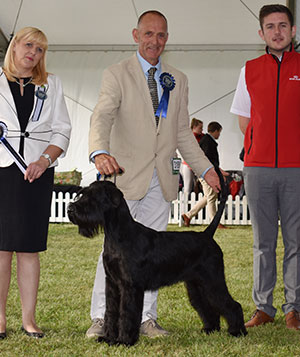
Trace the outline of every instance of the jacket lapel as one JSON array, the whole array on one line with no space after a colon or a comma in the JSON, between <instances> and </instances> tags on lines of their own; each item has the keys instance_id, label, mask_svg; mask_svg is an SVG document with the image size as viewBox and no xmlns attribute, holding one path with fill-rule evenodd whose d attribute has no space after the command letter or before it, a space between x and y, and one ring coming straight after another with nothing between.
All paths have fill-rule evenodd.
<instances>
[{"instance_id":1,"label":"jacket lapel","mask_svg":"<svg viewBox=\"0 0 300 357\"><path fill-rule=\"evenodd\" d=\"M142 95L145 102L149 102L149 98L151 99L146 79L140 64L136 55L137 54L134 54L129 62L128 70L131 74L134 79L139 90ZM149 96L148 95L149 92Z\"/></svg>"},{"instance_id":2,"label":"jacket lapel","mask_svg":"<svg viewBox=\"0 0 300 357\"><path fill-rule=\"evenodd\" d=\"M144 101L144 104L146 108L145 111L146 111L152 114L151 116L153 123L156 129L156 124L155 117L153 111L153 106L148 86L146 78L138 59L136 55L137 54L134 54L129 61L128 70L132 76L136 83L138 89Z\"/></svg>"},{"instance_id":3,"label":"jacket lapel","mask_svg":"<svg viewBox=\"0 0 300 357\"><path fill-rule=\"evenodd\" d=\"M14 101L8 82L6 77L1 67L0 70L0 96L8 105L11 110L14 114L14 119L12 120L16 120L18 124L18 121L16 107Z\"/></svg>"},{"instance_id":4,"label":"jacket lapel","mask_svg":"<svg viewBox=\"0 0 300 357\"><path fill-rule=\"evenodd\" d=\"M15 104L9 85L6 77L1 67L0 69L0 96L8 105L8 106L14 114L15 115L9 115L10 119L9 120L15 122L13 123L19 127L19 122L16 108ZM31 119L32 119L34 111L35 111L37 100L37 98L34 94L34 104L28 121L27 128L30 127L34 126L34 124ZM38 87L36 84L34 92L35 91L36 91Z\"/></svg>"},{"instance_id":5,"label":"jacket lapel","mask_svg":"<svg viewBox=\"0 0 300 357\"><path fill-rule=\"evenodd\" d=\"M34 95L34 100L33 108L31 112L30 116L28 120L27 128L29 129L33 128L36 124L37 123L32 120L32 119L37 106L37 101L38 99L36 95ZM34 94L35 94L37 90L40 87L37 85L35 85ZM40 113L40 115L41 115L43 108L42 106Z\"/></svg>"}]
</instances>

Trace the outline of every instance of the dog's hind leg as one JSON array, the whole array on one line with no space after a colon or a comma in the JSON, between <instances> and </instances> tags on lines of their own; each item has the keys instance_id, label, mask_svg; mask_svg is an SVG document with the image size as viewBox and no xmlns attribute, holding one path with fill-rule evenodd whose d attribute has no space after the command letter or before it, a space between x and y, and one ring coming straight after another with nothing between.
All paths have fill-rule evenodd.
<instances>
[{"instance_id":1,"label":"dog's hind leg","mask_svg":"<svg viewBox=\"0 0 300 357\"><path fill-rule=\"evenodd\" d=\"M215 274L213 275L208 274L205 278L203 282L203 291L212 308L212 310L224 317L227 322L228 326L228 332L232 335L237 337L243 335L247 334L244 324L243 312L240 304L233 299L230 294L226 285L225 279L224 275L223 270L215 270ZM207 315L211 314L208 310Z\"/></svg>"},{"instance_id":2,"label":"dog's hind leg","mask_svg":"<svg viewBox=\"0 0 300 357\"><path fill-rule=\"evenodd\" d=\"M224 317L227 322L228 326L228 332L232 335L236 337L244 335L248 335L244 325L244 321L243 312L241 306L238 302L233 299L227 289L222 289L223 291L222 296L219 296L212 301L212 305L219 310L221 315Z\"/></svg>"},{"instance_id":3,"label":"dog's hind leg","mask_svg":"<svg viewBox=\"0 0 300 357\"><path fill-rule=\"evenodd\" d=\"M231 298L232 299L231 303L231 307L222 313L228 324L228 332L232 335L236 337L242 336L242 335L246 336L247 334L246 328L245 328L244 324L244 320L242 308L240 304L236 301Z\"/></svg>"},{"instance_id":4,"label":"dog's hind leg","mask_svg":"<svg viewBox=\"0 0 300 357\"><path fill-rule=\"evenodd\" d=\"M106 309L104 319L104 336L98 337L98 342L105 342L111 345L118 343L119 327L118 329L119 324L120 308L120 293L117 284L113 282L110 278L106 277L105 287L106 303Z\"/></svg>"},{"instance_id":5,"label":"dog's hind leg","mask_svg":"<svg viewBox=\"0 0 300 357\"><path fill-rule=\"evenodd\" d=\"M192 281L186 281L185 283L187 290L189 298L191 304L197 312L201 319L203 323L203 329L206 333L210 333L214 331L220 331L220 313L217 313L210 303L202 287L200 282L196 280Z\"/></svg>"},{"instance_id":6,"label":"dog's hind leg","mask_svg":"<svg viewBox=\"0 0 300 357\"><path fill-rule=\"evenodd\" d=\"M120 310L119 331L118 342L129 346L135 344L139 338L139 334L142 317L143 304L144 298L144 290L133 286L129 286L125 284L122 286L120 306Z\"/></svg>"}]
</instances>

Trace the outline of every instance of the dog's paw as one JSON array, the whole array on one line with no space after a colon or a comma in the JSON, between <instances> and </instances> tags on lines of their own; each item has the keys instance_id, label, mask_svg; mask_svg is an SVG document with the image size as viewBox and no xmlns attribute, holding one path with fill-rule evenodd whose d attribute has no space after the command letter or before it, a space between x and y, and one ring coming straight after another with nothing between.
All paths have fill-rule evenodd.
<instances>
[{"instance_id":1,"label":"dog's paw","mask_svg":"<svg viewBox=\"0 0 300 357\"><path fill-rule=\"evenodd\" d=\"M203 331L208 335L217 331L220 331L220 326L217 326L213 327L205 327L201 330Z\"/></svg>"},{"instance_id":2,"label":"dog's paw","mask_svg":"<svg viewBox=\"0 0 300 357\"><path fill-rule=\"evenodd\" d=\"M126 341L112 340L108 338L104 337L98 337L97 342L102 343L106 343L110 346L118 346L122 345L128 347L130 347L134 345L137 341Z\"/></svg>"},{"instance_id":3,"label":"dog's paw","mask_svg":"<svg viewBox=\"0 0 300 357\"><path fill-rule=\"evenodd\" d=\"M99 338L98 336L97 342L100 343L106 343L111 346L114 345L115 345L119 344L117 340L113 340L108 338L104 336L100 336Z\"/></svg>"},{"instance_id":4,"label":"dog's paw","mask_svg":"<svg viewBox=\"0 0 300 357\"><path fill-rule=\"evenodd\" d=\"M246 336L248 333L245 327L243 325L240 329L234 330L228 330L228 331L230 334L231 335L235 337L239 337Z\"/></svg>"},{"instance_id":5,"label":"dog's paw","mask_svg":"<svg viewBox=\"0 0 300 357\"><path fill-rule=\"evenodd\" d=\"M127 347L130 347L136 344L137 340L131 340L133 339L126 341L118 341L119 344Z\"/></svg>"}]
</instances>

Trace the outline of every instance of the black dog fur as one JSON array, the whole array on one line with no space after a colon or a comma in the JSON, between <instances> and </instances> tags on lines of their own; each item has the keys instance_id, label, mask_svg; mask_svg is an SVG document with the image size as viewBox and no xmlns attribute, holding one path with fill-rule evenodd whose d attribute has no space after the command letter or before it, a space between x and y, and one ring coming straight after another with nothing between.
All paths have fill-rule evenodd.
<instances>
[{"instance_id":1,"label":"black dog fur","mask_svg":"<svg viewBox=\"0 0 300 357\"><path fill-rule=\"evenodd\" d=\"M216 215L211 223L204 232L158 232L134 221L121 192L113 183L107 181L95 182L80 191L78 199L69 205L68 214L71 221L79 227L79 234L88 237L93 237L98 233L99 227L103 227L105 235L103 259L106 276L106 309L104 321L104 337L99 337L98 342L104 341L111 345L115 344L134 345L138 339L142 315L144 291L149 290L156 290L163 286L171 285L181 281L185 282L190 302L198 313L203 322L203 330L207 333L220 330L220 316L224 317L228 325L228 332L234 336L247 335L241 305L232 298L227 289L224 273L223 255L220 248L213 238L214 233L220 221L224 209L228 191L221 173L217 169L221 182L222 189L219 207Z\"/></svg>"}]
</instances>

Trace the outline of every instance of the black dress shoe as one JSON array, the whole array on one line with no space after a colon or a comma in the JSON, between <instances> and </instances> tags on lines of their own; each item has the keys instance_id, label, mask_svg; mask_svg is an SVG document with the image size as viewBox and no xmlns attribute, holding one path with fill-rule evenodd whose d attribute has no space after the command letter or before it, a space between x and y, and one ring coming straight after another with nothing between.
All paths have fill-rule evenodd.
<instances>
[{"instance_id":1,"label":"black dress shoe","mask_svg":"<svg viewBox=\"0 0 300 357\"><path fill-rule=\"evenodd\" d=\"M25 329L22 325L21 329L27 336L32 337L38 339L39 339L44 337L44 333L42 332L30 332L26 330Z\"/></svg>"},{"instance_id":2,"label":"black dress shoe","mask_svg":"<svg viewBox=\"0 0 300 357\"><path fill-rule=\"evenodd\" d=\"M0 335L0 340L5 339L7 337L6 332L1 332Z\"/></svg>"}]
</instances>

